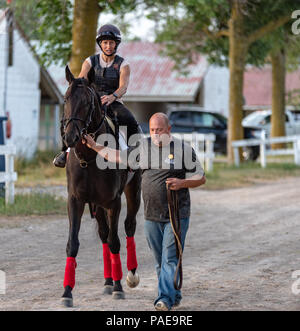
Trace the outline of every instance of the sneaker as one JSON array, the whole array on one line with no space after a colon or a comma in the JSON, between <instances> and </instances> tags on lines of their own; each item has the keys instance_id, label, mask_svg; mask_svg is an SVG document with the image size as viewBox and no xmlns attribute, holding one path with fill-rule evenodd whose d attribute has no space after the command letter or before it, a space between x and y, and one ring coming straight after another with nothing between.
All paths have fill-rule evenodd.
<instances>
[{"instance_id":1,"label":"sneaker","mask_svg":"<svg viewBox=\"0 0 300 331\"><path fill-rule=\"evenodd\" d=\"M168 311L170 310L165 302L161 301L158 301L155 305L155 310L160 311Z\"/></svg>"},{"instance_id":2,"label":"sneaker","mask_svg":"<svg viewBox=\"0 0 300 331\"><path fill-rule=\"evenodd\" d=\"M53 161L53 164L57 167L64 168L66 163L67 157L67 152L63 151L61 152L57 155L55 157Z\"/></svg>"},{"instance_id":3,"label":"sneaker","mask_svg":"<svg viewBox=\"0 0 300 331\"><path fill-rule=\"evenodd\" d=\"M175 301L175 302L173 306L174 307L179 307L180 305L180 301Z\"/></svg>"}]
</instances>

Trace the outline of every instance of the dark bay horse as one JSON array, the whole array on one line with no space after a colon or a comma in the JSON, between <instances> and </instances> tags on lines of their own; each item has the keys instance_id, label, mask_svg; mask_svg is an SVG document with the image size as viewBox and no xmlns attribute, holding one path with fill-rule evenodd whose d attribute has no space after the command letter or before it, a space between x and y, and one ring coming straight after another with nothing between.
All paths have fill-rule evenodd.
<instances>
[{"instance_id":1,"label":"dark bay horse","mask_svg":"<svg viewBox=\"0 0 300 331\"><path fill-rule=\"evenodd\" d=\"M68 89L65 95L65 102L63 122L64 126L64 139L66 146L70 148L66 167L68 188L69 237L66 250L67 254L64 283L64 292L62 300L64 306L71 307L73 303L72 291L75 285L75 278L76 258L79 248L79 242L78 238L83 211L86 203L93 207L95 217L98 224L98 232L102 242L103 250L104 275L105 281L103 294L112 294L115 299L125 298L121 283L122 275L122 269L120 257L120 241L118 235L118 221L121 208L121 194L125 192L127 204L127 215L125 221L125 228L127 244L127 266L128 270L127 283L131 288L138 285L139 277L136 271L137 263L134 237L136 226L136 215L140 206L141 184L141 175L139 171L131 173L126 169L98 169L96 161L97 153L81 142L85 132L94 135L96 140L99 135L109 131L103 112L100 99L93 84L95 76L93 67L88 74L88 80L83 78L75 79L67 65L66 70L66 78L69 83Z\"/></svg>"}]
</instances>

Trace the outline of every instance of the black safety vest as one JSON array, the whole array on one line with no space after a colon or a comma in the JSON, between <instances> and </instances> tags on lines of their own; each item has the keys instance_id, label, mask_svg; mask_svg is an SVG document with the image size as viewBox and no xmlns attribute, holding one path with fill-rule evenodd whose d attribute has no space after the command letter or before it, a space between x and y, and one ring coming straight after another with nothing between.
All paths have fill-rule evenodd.
<instances>
[{"instance_id":1,"label":"black safety vest","mask_svg":"<svg viewBox=\"0 0 300 331\"><path fill-rule=\"evenodd\" d=\"M106 94L111 94L119 88L120 67L124 59L116 54L114 61L110 67L105 68L101 67L99 58L99 54L96 54L90 57L91 63L95 71L95 83L99 92L103 92Z\"/></svg>"}]
</instances>

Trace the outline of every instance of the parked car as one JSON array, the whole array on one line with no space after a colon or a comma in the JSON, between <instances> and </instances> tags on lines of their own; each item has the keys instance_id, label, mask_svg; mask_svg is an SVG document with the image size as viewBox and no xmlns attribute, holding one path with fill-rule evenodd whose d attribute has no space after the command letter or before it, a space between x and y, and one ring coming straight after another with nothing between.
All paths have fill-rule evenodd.
<instances>
[{"instance_id":1,"label":"parked car","mask_svg":"<svg viewBox=\"0 0 300 331\"><path fill-rule=\"evenodd\" d=\"M172 108L167 112L172 128L172 132L177 133L190 133L194 132L203 133L211 133L215 134L216 138L214 145L214 150L216 153L227 154L227 119L220 114L203 110L201 107L195 106L182 106L180 107ZM254 146L252 147L245 147L243 150L243 156L245 160L256 160L259 154L259 146ZM252 128L244 128L244 138L255 138ZM146 123L142 123L141 127L145 133L149 133L149 128Z\"/></svg>"},{"instance_id":2,"label":"parked car","mask_svg":"<svg viewBox=\"0 0 300 331\"><path fill-rule=\"evenodd\" d=\"M255 133L259 139L261 130L265 130L267 136L270 136L271 128L271 118L272 110L265 110L263 111L257 111L250 114L243 119L242 124L245 128L251 127L256 129ZM300 135L300 111L294 111L286 110L285 117L285 122L286 136L295 135Z\"/></svg>"}]
</instances>

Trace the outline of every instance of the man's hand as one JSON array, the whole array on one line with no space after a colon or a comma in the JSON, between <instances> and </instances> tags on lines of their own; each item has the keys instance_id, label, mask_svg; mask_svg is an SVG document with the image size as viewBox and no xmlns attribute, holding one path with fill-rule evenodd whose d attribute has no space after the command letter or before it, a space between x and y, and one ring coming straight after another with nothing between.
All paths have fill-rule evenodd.
<instances>
[{"instance_id":1,"label":"man's hand","mask_svg":"<svg viewBox=\"0 0 300 331\"><path fill-rule=\"evenodd\" d=\"M92 137L90 135L86 134L85 136L84 134L84 139L82 139L82 143L87 145L89 148L94 149L96 147L96 143Z\"/></svg>"},{"instance_id":2,"label":"man's hand","mask_svg":"<svg viewBox=\"0 0 300 331\"><path fill-rule=\"evenodd\" d=\"M182 188L183 188L183 180L178 178L169 178L166 180L167 188L169 188L171 190L178 190Z\"/></svg>"}]
</instances>

